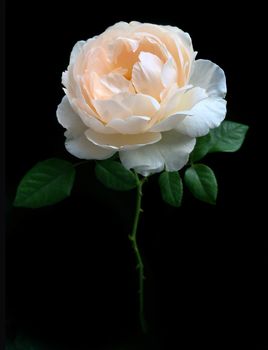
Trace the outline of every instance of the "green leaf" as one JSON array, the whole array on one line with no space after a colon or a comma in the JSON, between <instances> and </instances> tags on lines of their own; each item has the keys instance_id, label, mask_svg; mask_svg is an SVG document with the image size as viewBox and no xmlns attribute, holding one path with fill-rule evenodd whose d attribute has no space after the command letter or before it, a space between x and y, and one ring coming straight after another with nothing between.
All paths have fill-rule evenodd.
<instances>
[{"instance_id":1,"label":"green leaf","mask_svg":"<svg viewBox=\"0 0 268 350\"><path fill-rule=\"evenodd\" d=\"M211 138L211 142L209 152L234 152L238 150L242 145L249 127L246 125L234 122L228 121L224 121L219 127L211 130L210 132Z\"/></svg>"},{"instance_id":2,"label":"green leaf","mask_svg":"<svg viewBox=\"0 0 268 350\"><path fill-rule=\"evenodd\" d=\"M197 138L196 144L194 149L190 156L190 161L194 162L198 161L204 157L207 153L218 152L234 152L238 150L242 145L249 127L246 125L234 122L228 121L223 121L221 125L216 128L211 130L210 133L204 136Z\"/></svg>"},{"instance_id":3,"label":"green leaf","mask_svg":"<svg viewBox=\"0 0 268 350\"><path fill-rule=\"evenodd\" d=\"M178 172L170 172L164 171L159 177L159 184L161 192L162 197L165 202L173 206L178 207L181 205L182 198L183 194L183 186L182 181Z\"/></svg>"},{"instance_id":4,"label":"green leaf","mask_svg":"<svg viewBox=\"0 0 268 350\"><path fill-rule=\"evenodd\" d=\"M98 161L95 170L96 176L101 183L107 187L115 190L124 191L131 190L137 186L137 179L134 173L128 170L119 162L111 160Z\"/></svg>"},{"instance_id":5,"label":"green leaf","mask_svg":"<svg viewBox=\"0 0 268 350\"><path fill-rule=\"evenodd\" d=\"M70 195L73 186L75 175L75 170L72 164L64 160L53 158L38 163L24 176L19 185L17 191L14 203L14 206L18 207L37 208L54 204L62 200Z\"/></svg>"},{"instance_id":6,"label":"green leaf","mask_svg":"<svg viewBox=\"0 0 268 350\"><path fill-rule=\"evenodd\" d=\"M184 179L185 183L193 195L198 199L205 202L212 204L216 204L217 192L218 190L217 181L213 171L208 166L201 164L196 164L187 169L185 173Z\"/></svg>"},{"instance_id":7,"label":"green leaf","mask_svg":"<svg viewBox=\"0 0 268 350\"><path fill-rule=\"evenodd\" d=\"M190 156L190 161L195 162L201 159L208 153L211 146L211 138L210 134L207 134L207 135L197 138L195 147L193 151Z\"/></svg>"}]
</instances>

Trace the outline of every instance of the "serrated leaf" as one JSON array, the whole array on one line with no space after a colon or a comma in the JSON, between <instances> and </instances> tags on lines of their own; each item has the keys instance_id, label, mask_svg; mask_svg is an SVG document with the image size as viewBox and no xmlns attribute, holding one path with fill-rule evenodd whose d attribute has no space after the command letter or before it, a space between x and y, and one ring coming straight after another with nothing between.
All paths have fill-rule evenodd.
<instances>
[{"instance_id":1,"label":"serrated leaf","mask_svg":"<svg viewBox=\"0 0 268 350\"><path fill-rule=\"evenodd\" d=\"M75 169L71 163L57 158L53 158L38 163L25 175L19 184L14 202L14 206L18 207L37 208L54 204L62 200L70 195L73 186L75 175Z\"/></svg>"},{"instance_id":2,"label":"serrated leaf","mask_svg":"<svg viewBox=\"0 0 268 350\"><path fill-rule=\"evenodd\" d=\"M137 186L137 181L136 177L134 173L128 170L119 162L111 160L98 161L95 168L95 172L96 176L101 183L107 187L114 190L125 191L133 189Z\"/></svg>"},{"instance_id":3,"label":"serrated leaf","mask_svg":"<svg viewBox=\"0 0 268 350\"><path fill-rule=\"evenodd\" d=\"M196 144L190 156L190 160L193 162L199 161L201 159L209 152L211 145L211 138L210 134L207 134L207 135L200 137L196 139Z\"/></svg>"},{"instance_id":4,"label":"serrated leaf","mask_svg":"<svg viewBox=\"0 0 268 350\"><path fill-rule=\"evenodd\" d=\"M164 171L159 177L159 184L163 200L170 205L177 207L179 207L181 204L183 193L183 186L182 181L178 172L170 172Z\"/></svg>"},{"instance_id":5,"label":"serrated leaf","mask_svg":"<svg viewBox=\"0 0 268 350\"><path fill-rule=\"evenodd\" d=\"M211 204L215 204L217 196L218 189L217 182L216 178L212 169L205 165L201 164L196 164L187 169L185 173L184 179L185 183L191 192L196 198L200 200Z\"/></svg>"},{"instance_id":6,"label":"serrated leaf","mask_svg":"<svg viewBox=\"0 0 268 350\"><path fill-rule=\"evenodd\" d=\"M246 125L234 122L229 121L225 121L217 128L210 130L211 141L210 145L209 152L235 152L240 148L244 141L247 132L249 127Z\"/></svg>"}]
</instances>

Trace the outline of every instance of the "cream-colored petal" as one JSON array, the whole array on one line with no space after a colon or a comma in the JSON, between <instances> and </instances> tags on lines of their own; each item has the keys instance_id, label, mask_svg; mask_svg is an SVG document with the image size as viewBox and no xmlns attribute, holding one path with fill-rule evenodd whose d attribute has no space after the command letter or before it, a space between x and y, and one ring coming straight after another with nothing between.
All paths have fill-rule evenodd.
<instances>
[{"instance_id":1,"label":"cream-colored petal","mask_svg":"<svg viewBox=\"0 0 268 350\"><path fill-rule=\"evenodd\" d=\"M199 59L194 62L193 71L189 82L195 86L198 86L205 89L210 96L221 97L225 97L227 91L225 74L223 70L219 66L208 60Z\"/></svg>"},{"instance_id":2,"label":"cream-colored petal","mask_svg":"<svg viewBox=\"0 0 268 350\"><path fill-rule=\"evenodd\" d=\"M165 161L165 169L168 171L176 171L181 169L187 163L189 158L189 154L193 151L196 141L196 139L179 133L174 130L167 132L162 134L162 142L159 143L159 151Z\"/></svg>"},{"instance_id":3,"label":"cream-colored petal","mask_svg":"<svg viewBox=\"0 0 268 350\"><path fill-rule=\"evenodd\" d=\"M150 121L150 117L140 116L131 116L124 119L112 119L107 125L107 127L113 128L116 132L123 134L134 134L143 133L148 127L148 122Z\"/></svg>"},{"instance_id":4,"label":"cream-colored petal","mask_svg":"<svg viewBox=\"0 0 268 350\"><path fill-rule=\"evenodd\" d=\"M110 56L114 56L111 60L116 67L122 67L126 70L125 77L130 80L132 76L132 69L134 64L139 61L139 56L141 52L145 52L150 53L154 55L164 62L171 56L165 46L158 38L151 34L138 32L129 33L130 39L122 38L118 41L116 37L109 45Z\"/></svg>"},{"instance_id":5,"label":"cream-colored petal","mask_svg":"<svg viewBox=\"0 0 268 350\"><path fill-rule=\"evenodd\" d=\"M107 123L113 119L116 118L124 119L125 118L132 115L132 113L131 109L127 106L123 105L121 101L117 98L115 97L114 99L100 100L93 100L93 104L99 115L102 119L103 120Z\"/></svg>"},{"instance_id":6,"label":"cream-colored petal","mask_svg":"<svg viewBox=\"0 0 268 350\"><path fill-rule=\"evenodd\" d=\"M192 107L202 100L208 97L208 96L205 90L201 88L197 87L196 87L184 92L184 93L180 95L180 98L177 105L178 111L184 111L191 110ZM176 106L176 101L174 101L174 102Z\"/></svg>"},{"instance_id":7,"label":"cream-colored petal","mask_svg":"<svg viewBox=\"0 0 268 350\"><path fill-rule=\"evenodd\" d=\"M70 65L67 72L63 73L62 80L63 83L66 88L67 89L63 89L68 97L70 102L73 100L80 101L80 108L84 108L82 109L87 113L96 117L97 117L97 115L91 102L91 97L90 92L87 85L86 76L82 76L74 77L73 65Z\"/></svg>"},{"instance_id":8,"label":"cream-colored petal","mask_svg":"<svg viewBox=\"0 0 268 350\"><path fill-rule=\"evenodd\" d=\"M164 168L168 171L176 171L181 169L187 162L189 158L189 155L192 151L195 145L195 139L181 134L173 130L162 134L162 139L158 142L152 145L147 145L134 150L120 150L119 153L120 159L123 165L128 169L133 169L140 174L144 176L147 176L156 172L161 172Z\"/></svg>"},{"instance_id":9,"label":"cream-colored petal","mask_svg":"<svg viewBox=\"0 0 268 350\"><path fill-rule=\"evenodd\" d=\"M137 93L139 94L122 94L117 97L124 106L129 108L131 110L132 114L132 115L147 116L152 116L160 109L160 105L156 99L148 95Z\"/></svg>"},{"instance_id":10,"label":"cream-colored petal","mask_svg":"<svg viewBox=\"0 0 268 350\"><path fill-rule=\"evenodd\" d=\"M177 114L182 114L184 115L191 114L191 110L194 105L203 99L207 98L207 92L203 89L198 87L189 89L185 87L186 88L179 89L175 88L171 94L166 97L166 99L162 105L160 110L158 114L158 121L162 121L168 117Z\"/></svg>"},{"instance_id":11,"label":"cream-colored petal","mask_svg":"<svg viewBox=\"0 0 268 350\"><path fill-rule=\"evenodd\" d=\"M73 64L75 61L77 57L80 53L82 51L83 47L84 46L86 42L84 41L78 41L74 46L71 52L70 59L70 64Z\"/></svg>"},{"instance_id":12,"label":"cream-colored petal","mask_svg":"<svg viewBox=\"0 0 268 350\"><path fill-rule=\"evenodd\" d=\"M80 159L94 159L99 160L106 159L112 156L116 151L112 149L106 149L98 146L89 141L83 133L80 137L69 139L67 138L66 143L65 141L65 146L68 152Z\"/></svg>"},{"instance_id":13,"label":"cream-colored petal","mask_svg":"<svg viewBox=\"0 0 268 350\"><path fill-rule=\"evenodd\" d=\"M92 142L96 145L109 149L134 149L146 144L151 144L157 142L161 139L161 133L146 133L126 135L122 134L103 134L97 133L90 129L85 132L86 137Z\"/></svg>"},{"instance_id":14,"label":"cream-colored petal","mask_svg":"<svg viewBox=\"0 0 268 350\"><path fill-rule=\"evenodd\" d=\"M77 114L72 108L68 100L67 96L64 96L61 102L58 106L56 113L58 121L66 130L65 135L67 137L75 137L73 138L80 136L84 132L86 128Z\"/></svg>"},{"instance_id":15,"label":"cream-colored petal","mask_svg":"<svg viewBox=\"0 0 268 350\"><path fill-rule=\"evenodd\" d=\"M153 97L141 94L135 94L124 93L120 94L114 95L112 99L102 100L94 100L93 103L100 117L107 123L114 119L126 119L126 118L134 115L143 116L152 116L159 110L160 106L159 104Z\"/></svg>"},{"instance_id":16,"label":"cream-colored petal","mask_svg":"<svg viewBox=\"0 0 268 350\"><path fill-rule=\"evenodd\" d=\"M160 100L160 94L164 87L161 80L161 75L163 63L157 56L149 52L141 52L139 55L139 61L134 64L132 72L132 82L137 92L149 95L153 97L158 100Z\"/></svg>"},{"instance_id":17,"label":"cream-colored petal","mask_svg":"<svg viewBox=\"0 0 268 350\"><path fill-rule=\"evenodd\" d=\"M115 133L114 129L108 127L104 124L97 118L93 115L90 114L85 111L83 103L79 100L71 99L72 100L69 99L71 105L75 112L78 114L85 126L91 128L97 132L104 133Z\"/></svg>"},{"instance_id":18,"label":"cream-colored petal","mask_svg":"<svg viewBox=\"0 0 268 350\"><path fill-rule=\"evenodd\" d=\"M149 33L157 37L166 47L175 61L177 66L178 74L178 85L181 87L188 83L189 73L191 70L191 65L194 59L195 55L191 43L188 46L188 42L189 38L186 33L179 30L179 33L169 29L164 26L155 25L153 24L145 23L137 26L135 29L141 31Z\"/></svg>"},{"instance_id":19,"label":"cream-colored petal","mask_svg":"<svg viewBox=\"0 0 268 350\"><path fill-rule=\"evenodd\" d=\"M205 135L213 128L218 127L225 117L226 113L226 101L221 98L216 98L210 97L201 101L194 106L191 110L191 115L189 115L184 119L177 125L177 130L186 135L193 137L197 137Z\"/></svg>"},{"instance_id":20,"label":"cream-colored petal","mask_svg":"<svg viewBox=\"0 0 268 350\"><path fill-rule=\"evenodd\" d=\"M67 129L65 133L66 139L65 146L69 153L79 158L84 159L104 159L108 158L116 152L114 150L110 150L104 149L95 145L86 138L84 134L86 127L82 122L79 116L75 113L70 104L68 100L67 96L64 96L57 110L57 117L60 124Z\"/></svg>"},{"instance_id":21,"label":"cream-colored petal","mask_svg":"<svg viewBox=\"0 0 268 350\"><path fill-rule=\"evenodd\" d=\"M134 169L138 173L144 176L148 176L162 171L164 168L164 161L158 150L157 144L152 145L140 147L134 150L120 150L119 153L120 160L123 165L126 169Z\"/></svg>"},{"instance_id":22,"label":"cream-colored petal","mask_svg":"<svg viewBox=\"0 0 268 350\"><path fill-rule=\"evenodd\" d=\"M178 78L177 73L177 69L174 60L171 58L169 58L163 66L161 74L162 85L163 84L165 88L167 88L171 86L175 83L177 82Z\"/></svg>"},{"instance_id":23,"label":"cream-colored petal","mask_svg":"<svg viewBox=\"0 0 268 350\"><path fill-rule=\"evenodd\" d=\"M122 32L121 35L110 42L107 46L108 46L109 58L113 63L117 64L120 60L120 58L124 60L124 56L126 61L127 60L127 56L131 55L131 53L133 53L138 49L139 45L139 41L132 38L130 38L122 36ZM127 64L124 65L127 66Z\"/></svg>"},{"instance_id":24,"label":"cream-colored petal","mask_svg":"<svg viewBox=\"0 0 268 350\"><path fill-rule=\"evenodd\" d=\"M177 127L178 123L183 120L186 116L186 115L188 115L183 112L180 113L178 112L179 113L169 116L161 121L153 125L148 131L153 132L162 132L171 130Z\"/></svg>"},{"instance_id":25,"label":"cream-colored petal","mask_svg":"<svg viewBox=\"0 0 268 350\"><path fill-rule=\"evenodd\" d=\"M109 97L115 94L124 93L135 93L134 87L133 87L132 83L123 76L124 72L125 71L115 70L117 71L113 71L110 73L101 77L100 76L100 81L103 86L110 92Z\"/></svg>"},{"instance_id":26,"label":"cream-colored petal","mask_svg":"<svg viewBox=\"0 0 268 350\"><path fill-rule=\"evenodd\" d=\"M113 95L121 93L135 93L134 87L133 87L132 83L123 76L124 72L124 69L119 70L119 69L102 76L100 76L95 72L90 72L90 81L89 86L90 84L93 99L99 100L100 99L109 99L113 97Z\"/></svg>"},{"instance_id":27,"label":"cream-colored petal","mask_svg":"<svg viewBox=\"0 0 268 350\"><path fill-rule=\"evenodd\" d=\"M183 31L177 27L173 26L168 25L164 26L161 26L164 30L165 31L169 32L173 32L181 41L186 48L190 50L192 49L192 41L190 36L189 33Z\"/></svg>"}]
</instances>

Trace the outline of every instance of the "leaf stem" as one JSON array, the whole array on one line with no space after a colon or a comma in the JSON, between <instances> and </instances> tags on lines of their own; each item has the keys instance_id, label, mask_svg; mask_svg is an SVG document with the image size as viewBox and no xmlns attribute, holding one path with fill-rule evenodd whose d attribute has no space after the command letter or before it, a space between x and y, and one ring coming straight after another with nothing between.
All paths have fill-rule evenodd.
<instances>
[{"instance_id":1,"label":"leaf stem","mask_svg":"<svg viewBox=\"0 0 268 350\"><path fill-rule=\"evenodd\" d=\"M77 163L75 163L74 162L73 167L77 167L81 165L85 164L89 162L89 160L83 160L85 161L81 161Z\"/></svg>"},{"instance_id":2,"label":"leaf stem","mask_svg":"<svg viewBox=\"0 0 268 350\"><path fill-rule=\"evenodd\" d=\"M130 241L132 242L132 246L136 257L137 265L137 269L139 273L139 316L141 328L143 333L146 333L147 329L146 322L144 316L144 282L145 278L144 273L144 266L137 242L137 231L140 215L143 210L141 209L142 189L143 184L147 179L145 177L141 181L136 173L135 173L137 181L137 188L136 207L134 220L132 232L129 236Z\"/></svg>"}]
</instances>

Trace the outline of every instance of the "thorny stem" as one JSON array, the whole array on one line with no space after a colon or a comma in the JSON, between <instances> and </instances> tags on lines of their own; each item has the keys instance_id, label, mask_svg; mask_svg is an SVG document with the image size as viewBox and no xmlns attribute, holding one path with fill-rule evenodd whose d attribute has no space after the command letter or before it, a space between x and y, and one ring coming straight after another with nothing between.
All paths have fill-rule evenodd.
<instances>
[{"instance_id":1,"label":"thorny stem","mask_svg":"<svg viewBox=\"0 0 268 350\"><path fill-rule=\"evenodd\" d=\"M129 236L130 241L132 242L132 246L136 257L137 263L137 269L139 273L139 315L141 328L144 334L147 330L144 314L144 282L145 278L144 273L144 266L137 242L137 229L141 211L142 213L141 205L142 193L142 189L143 183L147 180L144 177L141 181L136 173L137 185L136 208L133 226L132 232Z\"/></svg>"}]
</instances>

